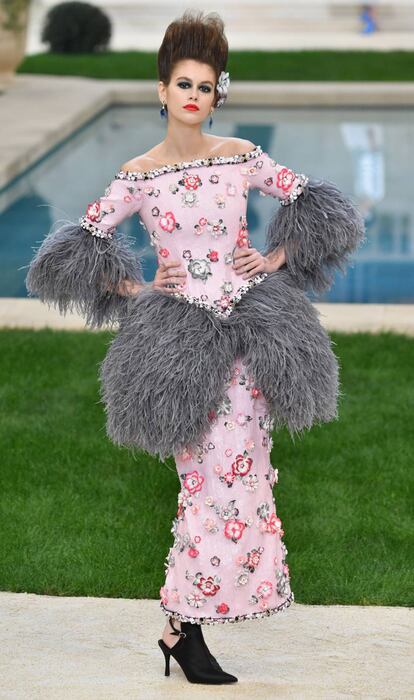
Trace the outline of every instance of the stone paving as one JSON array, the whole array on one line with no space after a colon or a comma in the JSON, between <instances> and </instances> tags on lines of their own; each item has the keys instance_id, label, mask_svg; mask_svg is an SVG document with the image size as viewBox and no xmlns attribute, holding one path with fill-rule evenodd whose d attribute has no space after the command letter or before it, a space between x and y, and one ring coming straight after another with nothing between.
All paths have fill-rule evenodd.
<instances>
[{"instance_id":1,"label":"stone paving","mask_svg":"<svg viewBox=\"0 0 414 700\"><path fill-rule=\"evenodd\" d=\"M286 700L412 700L414 684L413 663L414 642L413 609L399 607L322 605L303 605L296 602L282 612L265 619L204 627L205 639L224 668L240 679L235 685L210 687L188 683L177 663L171 659L171 677L164 677L164 660L157 643L165 621L157 600L58 596L3 592L0 596L0 696L1 700L172 700L198 700L204 698L244 700Z\"/></svg>"},{"instance_id":2,"label":"stone paving","mask_svg":"<svg viewBox=\"0 0 414 700\"><path fill-rule=\"evenodd\" d=\"M320 303L315 305L320 314L321 324L329 331L356 332L361 331L373 333L388 331L414 336L414 304L390 304ZM64 330L81 330L86 328L83 318L74 313L63 316L53 307L48 307L37 299L7 298L0 298L0 327L38 329L47 327Z\"/></svg>"}]
</instances>

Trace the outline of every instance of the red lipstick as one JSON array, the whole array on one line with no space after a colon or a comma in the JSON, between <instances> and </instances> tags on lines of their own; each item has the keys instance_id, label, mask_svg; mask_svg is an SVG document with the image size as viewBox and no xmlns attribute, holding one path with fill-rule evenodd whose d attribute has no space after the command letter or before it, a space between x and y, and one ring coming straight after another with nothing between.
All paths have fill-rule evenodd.
<instances>
[{"instance_id":1,"label":"red lipstick","mask_svg":"<svg viewBox=\"0 0 414 700\"><path fill-rule=\"evenodd\" d=\"M190 103L186 105L185 104L184 109L187 109L191 111L199 111L199 108L194 104Z\"/></svg>"}]
</instances>

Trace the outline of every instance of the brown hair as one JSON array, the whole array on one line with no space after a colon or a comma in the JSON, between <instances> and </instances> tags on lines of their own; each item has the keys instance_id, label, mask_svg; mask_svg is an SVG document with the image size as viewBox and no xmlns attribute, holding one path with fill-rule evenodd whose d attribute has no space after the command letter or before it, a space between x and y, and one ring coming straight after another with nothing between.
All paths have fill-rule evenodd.
<instances>
[{"instance_id":1,"label":"brown hair","mask_svg":"<svg viewBox=\"0 0 414 700\"><path fill-rule=\"evenodd\" d=\"M163 81L165 85L169 84L174 66L178 61L186 59L194 59L210 65L215 71L217 81L221 71L225 71L228 55L228 43L224 33L224 22L216 12L211 12L206 15L201 10L185 10L182 16L169 24L158 52L158 79ZM216 89L215 107L219 94Z\"/></svg>"}]
</instances>

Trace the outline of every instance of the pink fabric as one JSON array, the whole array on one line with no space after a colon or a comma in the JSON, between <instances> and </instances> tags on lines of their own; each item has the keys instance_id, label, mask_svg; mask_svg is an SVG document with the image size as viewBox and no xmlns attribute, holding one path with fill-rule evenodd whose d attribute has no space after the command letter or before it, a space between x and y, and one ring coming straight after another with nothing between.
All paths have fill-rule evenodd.
<instances>
[{"instance_id":1,"label":"pink fabric","mask_svg":"<svg viewBox=\"0 0 414 700\"><path fill-rule=\"evenodd\" d=\"M174 543L168 553L165 583L160 592L162 608L167 614L172 611L180 619L207 623L230 622L272 614L288 606L292 600L282 525L277 515L272 489L277 477L269 458L271 446L270 419L265 401L239 357L233 365L233 376L229 377L227 397L216 416L211 416L211 432L196 454L174 454L181 486L178 511L173 523ZM247 154L246 163L229 159L211 165L179 164L176 171L150 171L146 174L119 172L101 199L89 205L86 219L104 232L112 231L126 217L139 211L159 260L179 260L188 274L184 294L205 301L214 309L225 310L246 281L231 268L235 248L248 246L247 201L249 189L257 188L263 193L282 200L300 191L302 178L261 151L260 146Z\"/></svg>"},{"instance_id":2,"label":"pink fabric","mask_svg":"<svg viewBox=\"0 0 414 700\"><path fill-rule=\"evenodd\" d=\"M289 570L285 560L287 553L282 537L284 533L281 520L277 515L272 487L277 480L278 470L272 467L269 456L272 445L271 430L272 424L264 397L255 386L239 357L228 380L226 397L213 420L208 439L192 454L188 451L174 456L181 487L178 498L178 510L173 522L174 542L167 555L165 584L160 591L162 609L167 613L173 612L178 619L203 623L228 622L268 615L288 606L294 598L290 588Z\"/></svg>"},{"instance_id":3,"label":"pink fabric","mask_svg":"<svg viewBox=\"0 0 414 700\"><path fill-rule=\"evenodd\" d=\"M178 260L180 268L187 272L186 284L175 292L177 296L191 297L224 314L231 311L232 305L237 302L235 295L245 293L253 284L261 282L267 274L259 273L249 279L236 274L232 267L234 253L238 247L249 247L249 235L246 214L249 189L258 188L263 195L269 195L282 200L299 191L303 176L276 162L258 146L247 154L247 162L222 162L207 166L196 166L192 160L187 167L180 163L177 171L163 172L148 179L140 179L143 174L121 171L105 191L105 196L89 205L85 218L105 232L114 231L117 225L128 216L138 212L148 232L150 243L155 249L158 261Z\"/></svg>"}]
</instances>

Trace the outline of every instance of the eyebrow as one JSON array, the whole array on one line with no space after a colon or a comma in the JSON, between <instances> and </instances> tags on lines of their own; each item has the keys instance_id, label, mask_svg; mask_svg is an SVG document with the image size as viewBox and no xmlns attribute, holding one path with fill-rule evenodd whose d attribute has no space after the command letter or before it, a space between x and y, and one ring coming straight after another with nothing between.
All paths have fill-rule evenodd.
<instances>
[{"instance_id":1,"label":"eyebrow","mask_svg":"<svg viewBox=\"0 0 414 700\"><path fill-rule=\"evenodd\" d=\"M191 79L186 76L180 76L175 80L185 79L191 82ZM209 85L213 85L213 83L211 81L207 80L203 81L202 80L200 84L207 83L211 84Z\"/></svg>"}]
</instances>

